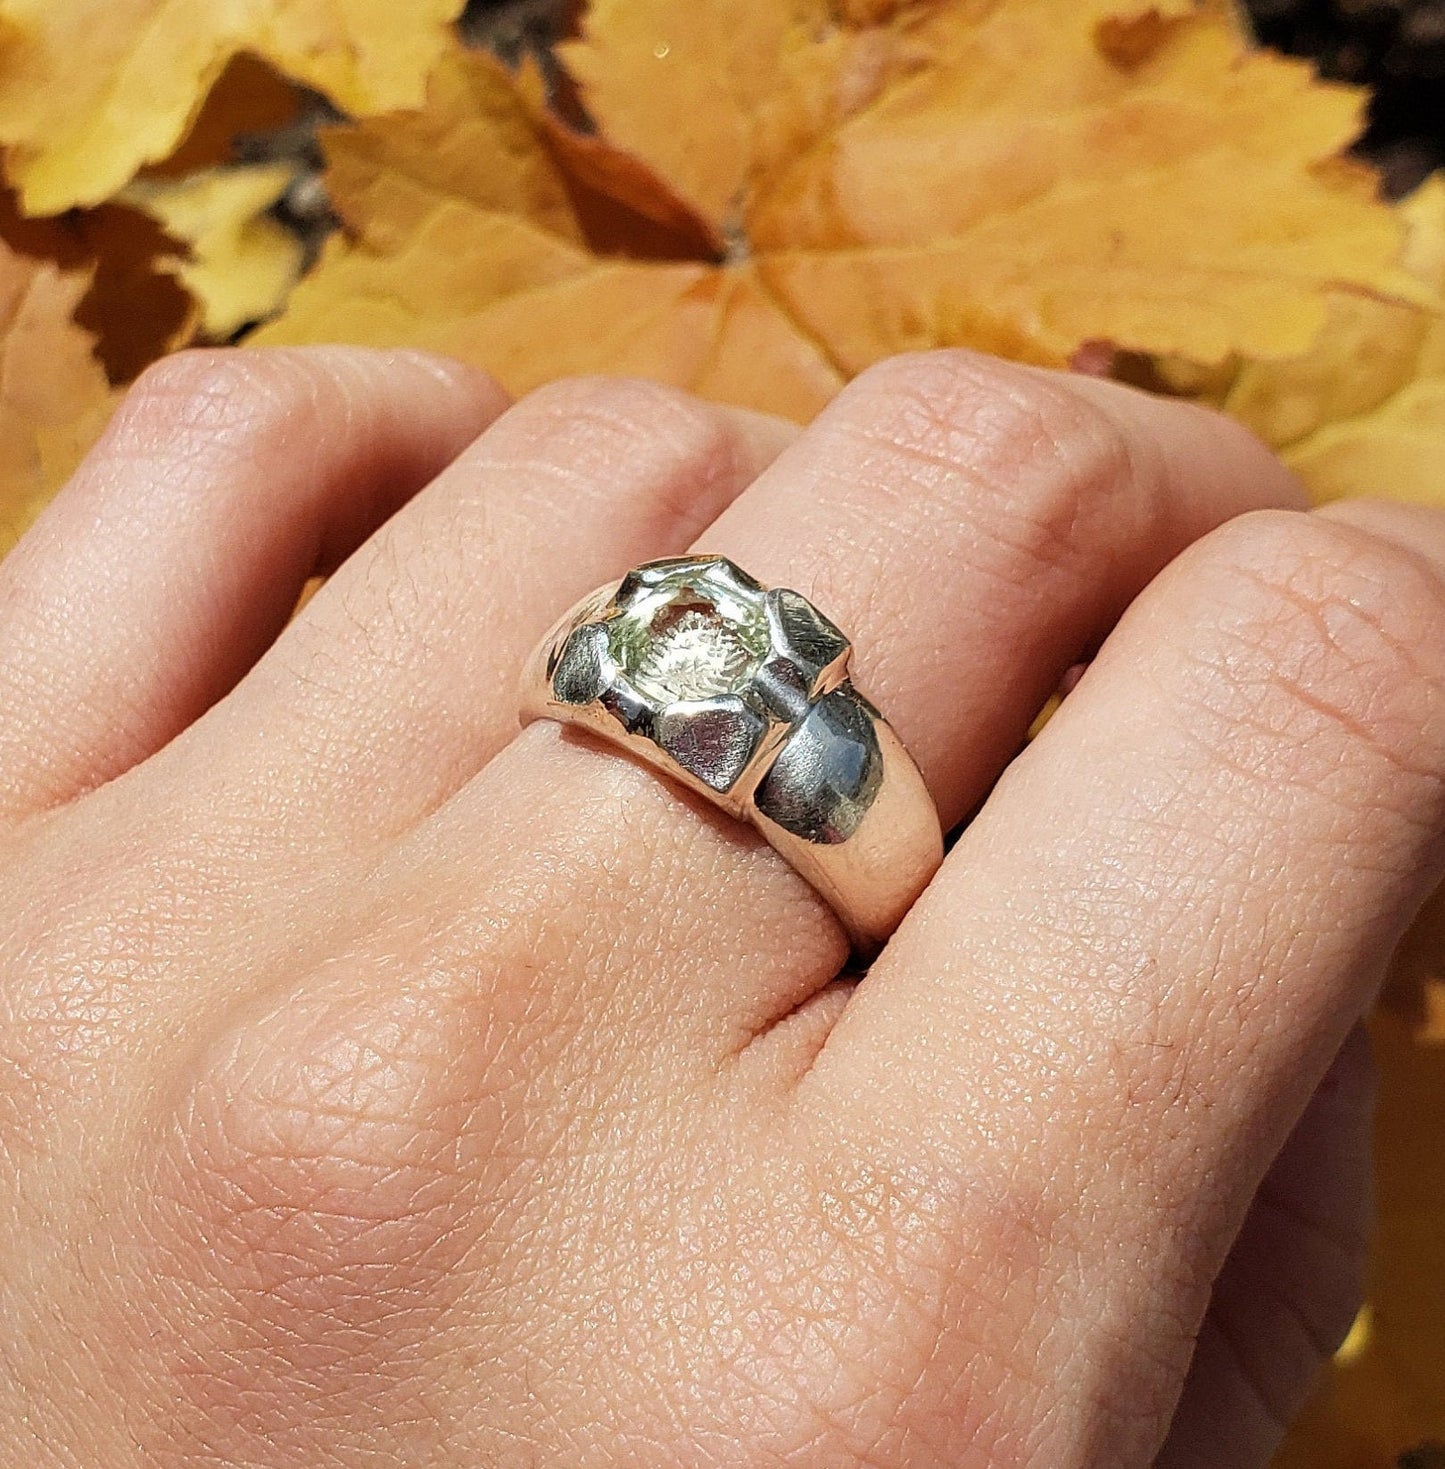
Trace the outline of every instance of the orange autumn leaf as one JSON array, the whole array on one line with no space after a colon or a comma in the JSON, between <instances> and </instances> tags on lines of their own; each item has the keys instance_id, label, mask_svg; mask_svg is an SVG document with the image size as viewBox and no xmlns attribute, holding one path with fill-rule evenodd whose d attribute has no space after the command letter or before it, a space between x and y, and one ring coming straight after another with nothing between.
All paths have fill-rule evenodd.
<instances>
[{"instance_id":1,"label":"orange autumn leaf","mask_svg":"<svg viewBox=\"0 0 1445 1469\"><path fill-rule=\"evenodd\" d=\"M1325 292L1333 283L1419 299L1398 265L1401 223L1375 200L1370 180L1326 166L1358 132L1360 98L1345 89L1322 87L1301 67L1245 48L1225 15L1206 11L1147 26L1150 49L1103 43L1097 21L1112 6L1079 6L1064 19L1052 0L1012 0L965 24L959 7L927 8L905 37L932 59L841 120L835 115L820 140L758 170L749 230L785 303L825 338L852 371L885 350L954 342L1058 363L1092 338L1214 362L1233 351L1264 359L1307 348L1325 322Z\"/></svg>"},{"instance_id":2,"label":"orange autumn leaf","mask_svg":"<svg viewBox=\"0 0 1445 1469\"><path fill-rule=\"evenodd\" d=\"M584 41L561 46L560 59L581 85L584 101L610 141L649 164L721 236L741 208L758 160L759 113L775 102L787 84L789 68L833 24L829 0L774 0L768 4L709 0L681 5L672 0L594 0L584 18Z\"/></svg>"},{"instance_id":3,"label":"orange autumn leaf","mask_svg":"<svg viewBox=\"0 0 1445 1469\"><path fill-rule=\"evenodd\" d=\"M1309 345L1326 321L1324 289L1365 235L1371 252L1387 260L1396 250L1396 224L1364 200L1351 207L1359 233L1347 245L1332 233L1342 211L1340 191L1296 188L1291 169L1240 171L1236 159L1206 155L1164 172L1111 179L1102 186L1065 181L1008 212L986 217L963 234L922 244L872 245L830 250L781 250L760 257L760 269L780 300L853 373L888 353L960 343L1011 357L1060 366L1094 338L1215 363L1234 351L1260 359ZM1200 198L1215 200L1232 223L1227 238L1200 231L1195 213ZM1378 289L1416 295L1408 279L1386 266L1374 279Z\"/></svg>"},{"instance_id":4,"label":"orange autumn leaf","mask_svg":"<svg viewBox=\"0 0 1445 1469\"><path fill-rule=\"evenodd\" d=\"M552 109L548 85L537 66L529 60L506 83L528 107L534 128L564 176L577 222L587 243L596 253L625 255L645 259L709 258L718 245L708 228L671 185L639 159L597 133L573 127Z\"/></svg>"},{"instance_id":5,"label":"orange autumn leaf","mask_svg":"<svg viewBox=\"0 0 1445 1469\"><path fill-rule=\"evenodd\" d=\"M874 102L884 84L918 70L955 78L968 69L1027 109L1035 87L1057 107L1060 81L1070 87L1078 70L1088 71L1096 24L1107 18L1153 12L1182 15L1193 0L1154 4L1146 0L1073 0L1067 7L1045 0L913 6L909 24L883 29L906 7L892 0L782 0L765 5L752 0L705 0L681 6L672 0L594 0L584 13L582 39L559 47L560 58L580 86L585 104L608 140L646 162L688 201L721 239L738 223L761 179L780 162L808 164L809 146L823 143L827 128ZM978 68L962 67L950 48L979 44ZM834 103L813 117L812 136L798 126L819 99L818 86ZM989 57L987 37L995 30L1007 38L1003 52ZM936 163L914 179L936 174ZM964 113L948 119L957 128Z\"/></svg>"},{"instance_id":6,"label":"orange autumn leaf","mask_svg":"<svg viewBox=\"0 0 1445 1469\"><path fill-rule=\"evenodd\" d=\"M141 166L169 154L195 119L208 92L237 53L254 52L290 78L316 87L349 112L366 114L419 104L426 77L448 41L448 24L462 8L462 0L415 0L402 6L390 0L255 0L247 5L205 4L178 5L156 0L0 0L0 141L8 146L7 170L32 214L55 213L74 205L97 203L122 187Z\"/></svg>"},{"instance_id":7,"label":"orange autumn leaf","mask_svg":"<svg viewBox=\"0 0 1445 1469\"><path fill-rule=\"evenodd\" d=\"M350 238L334 244L263 340L296 342L341 335L368 342L437 344L493 369L516 391L574 370L631 370L764 409L809 418L851 374L898 350L959 344L1059 365L1090 340L1202 360L1287 358L1308 348L1327 319L1329 293L1341 287L1424 304L1432 293L1398 264L1404 228L1363 171L1337 161L1361 121L1359 94L1314 82L1303 65L1248 51L1228 10L1110 0L996 0L862 8L882 23L840 26L827 0L758 5L754 0L596 0L563 57L601 131L585 136L539 114L531 85L475 58L448 57L421 112L365 120L330 133L331 180ZM584 188L669 228L700 243L686 260L615 259L578 203Z\"/></svg>"},{"instance_id":8,"label":"orange autumn leaf","mask_svg":"<svg viewBox=\"0 0 1445 1469\"><path fill-rule=\"evenodd\" d=\"M9 548L72 470L108 418L114 400L104 372L92 353L92 338L72 322L73 313L89 283L87 274L63 272L50 262L29 259L0 244L0 555Z\"/></svg>"}]
</instances>

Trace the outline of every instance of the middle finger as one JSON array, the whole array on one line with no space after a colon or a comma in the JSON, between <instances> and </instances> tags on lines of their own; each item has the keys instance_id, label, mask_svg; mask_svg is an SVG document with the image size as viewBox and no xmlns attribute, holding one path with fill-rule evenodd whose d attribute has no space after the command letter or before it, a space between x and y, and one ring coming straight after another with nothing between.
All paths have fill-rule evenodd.
<instances>
[{"instance_id":1,"label":"middle finger","mask_svg":"<svg viewBox=\"0 0 1445 1469\"><path fill-rule=\"evenodd\" d=\"M305 858L327 837L349 852L381 848L453 793L515 732L514 667L553 615L554 599L571 600L633 561L676 552L795 435L792 425L641 382L579 378L536 392L507 412L346 561L267 653L231 700L218 707L178 744L173 756L189 770L223 770L244 811L249 798L264 802L265 852L289 845Z\"/></svg>"}]
</instances>

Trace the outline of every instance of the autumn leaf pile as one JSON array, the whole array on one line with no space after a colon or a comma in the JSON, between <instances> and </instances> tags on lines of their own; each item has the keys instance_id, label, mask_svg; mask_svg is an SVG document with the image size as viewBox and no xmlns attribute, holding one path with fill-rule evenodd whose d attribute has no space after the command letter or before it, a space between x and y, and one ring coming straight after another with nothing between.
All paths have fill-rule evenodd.
<instances>
[{"instance_id":1,"label":"autumn leaf pile","mask_svg":"<svg viewBox=\"0 0 1445 1469\"><path fill-rule=\"evenodd\" d=\"M867 364L900 350L960 344L1034 362L1104 372L1218 404L1279 447L1321 499L1365 491L1445 503L1445 177L1392 205L1347 150L1361 129L1364 97L1255 47L1224 0L592 0L553 59L511 71L456 37L457 0L254 0L244 5L172 5L163 0L0 0L0 553L12 542L92 442L123 386L151 360L192 341L353 342L430 347L483 364L518 393L564 373L618 371L659 377L716 398L807 419ZM1445 1430L1445 902L1439 899L1410 937L1375 1023L1387 1075L1381 1121L1381 1236L1371 1301L1322 1395L1282 1455L1288 1469L1386 1469ZM319 185L300 151L265 147L315 114L317 93L335 110L319 136L326 169ZM299 200L340 222L318 253L289 224Z\"/></svg>"}]
</instances>

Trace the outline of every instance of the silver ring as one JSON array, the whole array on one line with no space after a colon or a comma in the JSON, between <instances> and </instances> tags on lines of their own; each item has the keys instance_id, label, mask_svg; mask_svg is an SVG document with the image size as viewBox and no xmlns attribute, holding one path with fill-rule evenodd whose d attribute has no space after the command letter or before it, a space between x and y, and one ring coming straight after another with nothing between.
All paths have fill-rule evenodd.
<instances>
[{"instance_id":1,"label":"silver ring","mask_svg":"<svg viewBox=\"0 0 1445 1469\"><path fill-rule=\"evenodd\" d=\"M916 765L889 724L847 678L851 646L844 634L806 598L786 588L767 589L725 557L695 556L648 562L590 595L558 622L529 660L523 676L523 723L542 717L588 728L754 827L830 903L858 949L871 953L885 941L937 870L944 850L937 811Z\"/></svg>"}]
</instances>

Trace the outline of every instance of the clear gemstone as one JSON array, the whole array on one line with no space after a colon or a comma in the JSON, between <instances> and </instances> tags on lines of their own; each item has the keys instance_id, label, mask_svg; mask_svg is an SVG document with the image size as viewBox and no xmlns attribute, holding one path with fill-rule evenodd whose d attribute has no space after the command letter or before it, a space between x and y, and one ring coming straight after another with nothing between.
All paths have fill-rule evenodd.
<instances>
[{"instance_id":1,"label":"clear gemstone","mask_svg":"<svg viewBox=\"0 0 1445 1469\"><path fill-rule=\"evenodd\" d=\"M636 598L610 626L610 651L626 676L643 696L662 705L674 702L710 699L738 693L752 682L769 648L769 632L762 600L742 593L722 578L694 568L689 573L666 579Z\"/></svg>"},{"instance_id":2,"label":"clear gemstone","mask_svg":"<svg viewBox=\"0 0 1445 1469\"><path fill-rule=\"evenodd\" d=\"M714 617L698 610L688 610L658 634L644 652L632 677L642 691L656 697L677 700L707 699L731 692L749 675L754 659L745 645Z\"/></svg>"}]
</instances>

